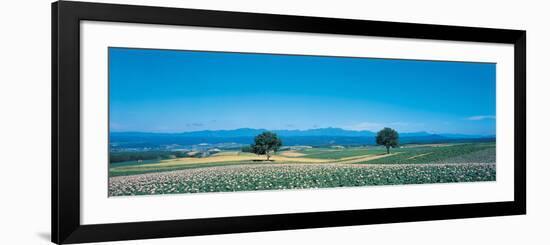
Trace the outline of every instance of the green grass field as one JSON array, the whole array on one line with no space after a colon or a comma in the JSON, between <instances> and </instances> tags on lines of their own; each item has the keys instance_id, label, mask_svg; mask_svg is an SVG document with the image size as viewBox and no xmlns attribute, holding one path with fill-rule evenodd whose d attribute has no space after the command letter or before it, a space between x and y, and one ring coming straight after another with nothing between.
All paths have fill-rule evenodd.
<instances>
[{"instance_id":1,"label":"green grass field","mask_svg":"<svg viewBox=\"0 0 550 245\"><path fill-rule=\"evenodd\" d=\"M352 147L343 149L327 148L315 148L293 151L280 152L272 157L273 161L262 161L266 157L233 151L227 151L201 158L193 158L187 157L139 162L135 161L112 163L109 169L109 196L178 193L213 192L259 190L317 188L344 187L376 185L416 184L482 181L492 181L496 180L495 143L465 143L461 144L408 145L393 150L388 156L384 147Z\"/></svg>"},{"instance_id":2,"label":"green grass field","mask_svg":"<svg viewBox=\"0 0 550 245\"><path fill-rule=\"evenodd\" d=\"M303 157L322 159L339 159L348 157L352 157L366 155L378 154L387 152L386 150L379 147L367 148L369 147L358 147L354 148L349 148L341 150L329 148L315 148L298 151L298 152L306 155Z\"/></svg>"},{"instance_id":3,"label":"green grass field","mask_svg":"<svg viewBox=\"0 0 550 245\"><path fill-rule=\"evenodd\" d=\"M364 162L370 164L415 164L424 163L422 164L431 163L454 163L489 162L494 163L496 155L494 143L477 143L475 144L461 144L445 146L430 147L401 148L396 150L399 154L387 157Z\"/></svg>"}]
</instances>

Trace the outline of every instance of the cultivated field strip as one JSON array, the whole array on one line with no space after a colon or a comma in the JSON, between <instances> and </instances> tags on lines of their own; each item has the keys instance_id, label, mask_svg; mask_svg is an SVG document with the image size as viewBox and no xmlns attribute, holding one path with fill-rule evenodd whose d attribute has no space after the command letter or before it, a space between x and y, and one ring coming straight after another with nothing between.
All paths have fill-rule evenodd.
<instances>
[{"instance_id":1,"label":"cultivated field strip","mask_svg":"<svg viewBox=\"0 0 550 245\"><path fill-rule=\"evenodd\" d=\"M264 164L210 167L126 176L109 177L109 196L185 193L212 192L222 192L316 188L345 187L381 185L415 184L461 182L494 181L496 177L496 168L494 163L448 163L444 164L395 164L391 165L371 164Z\"/></svg>"}]
</instances>

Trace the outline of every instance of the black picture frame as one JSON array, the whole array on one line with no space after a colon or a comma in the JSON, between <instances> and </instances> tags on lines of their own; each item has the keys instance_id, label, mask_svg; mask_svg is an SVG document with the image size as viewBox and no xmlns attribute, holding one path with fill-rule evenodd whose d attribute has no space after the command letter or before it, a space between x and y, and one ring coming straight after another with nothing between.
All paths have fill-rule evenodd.
<instances>
[{"instance_id":1,"label":"black picture frame","mask_svg":"<svg viewBox=\"0 0 550 245\"><path fill-rule=\"evenodd\" d=\"M328 18L203 10L62 1L52 4L52 160L52 194L51 201L52 211L51 230L53 243L76 243L218 234L357 225L465 218L526 214L526 31L467 27ZM514 134L515 157L514 162L514 201L502 202L445 205L320 212L177 220L87 225L80 225L80 52L80 24L83 20L189 26L314 33L443 40L514 44L515 125Z\"/></svg>"}]
</instances>

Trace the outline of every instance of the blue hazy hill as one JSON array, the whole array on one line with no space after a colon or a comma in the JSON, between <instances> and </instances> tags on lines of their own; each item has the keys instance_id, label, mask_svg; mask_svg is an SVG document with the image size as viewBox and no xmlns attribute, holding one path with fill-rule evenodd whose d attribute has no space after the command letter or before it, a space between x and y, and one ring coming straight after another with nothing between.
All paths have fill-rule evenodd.
<instances>
[{"instance_id":1,"label":"blue hazy hill","mask_svg":"<svg viewBox=\"0 0 550 245\"><path fill-rule=\"evenodd\" d=\"M255 136L268 130L264 129L241 128L232 130L208 130L177 133L124 132L110 132L110 143L119 147L153 147L163 145L177 144L184 146L200 144L206 143L211 144L234 143L239 144L250 144ZM270 130L278 135L283 141L284 145L290 146L295 145L309 145L313 146L332 145L370 145L375 144L375 132L366 130L358 131L330 127L305 130ZM413 143L436 143L470 141L489 141L494 140L495 135L476 135L454 134L433 134L426 132L410 132L406 133L400 133L400 141L402 144Z\"/></svg>"}]
</instances>

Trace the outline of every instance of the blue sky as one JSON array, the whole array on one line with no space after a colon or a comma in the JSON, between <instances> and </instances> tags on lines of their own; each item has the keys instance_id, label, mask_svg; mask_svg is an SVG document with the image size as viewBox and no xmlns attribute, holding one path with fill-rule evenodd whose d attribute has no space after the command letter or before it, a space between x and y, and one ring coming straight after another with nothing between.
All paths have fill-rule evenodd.
<instances>
[{"instance_id":1,"label":"blue sky","mask_svg":"<svg viewBox=\"0 0 550 245\"><path fill-rule=\"evenodd\" d=\"M403 60L260 54L109 48L110 110L110 131L176 132L243 128L288 129L303 129L336 127L353 130L378 130L384 127L392 127L401 132L425 131L435 133L495 134L496 92L496 64L478 63Z\"/></svg>"}]
</instances>

